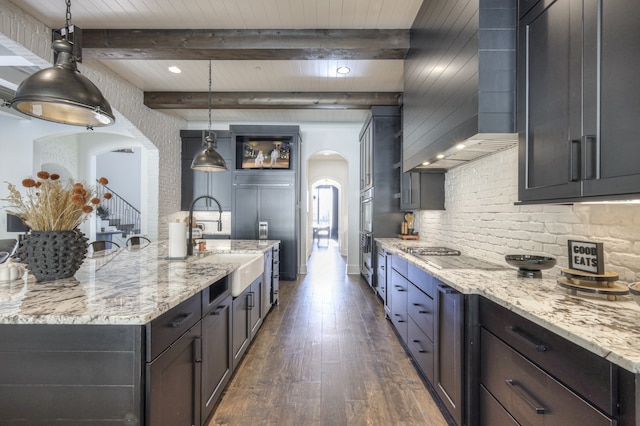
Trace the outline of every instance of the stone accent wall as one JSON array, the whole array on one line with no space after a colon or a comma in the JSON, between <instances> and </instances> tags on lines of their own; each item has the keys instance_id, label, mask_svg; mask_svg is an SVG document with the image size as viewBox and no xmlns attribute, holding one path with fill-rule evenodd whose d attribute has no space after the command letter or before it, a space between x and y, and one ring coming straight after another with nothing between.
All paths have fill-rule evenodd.
<instances>
[{"instance_id":1,"label":"stone accent wall","mask_svg":"<svg viewBox=\"0 0 640 426\"><path fill-rule=\"evenodd\" d=\"M604 242L606 269L620 273L620 281L631 282L640 281L640 204L632 204L514 205L517 200L517 173L518 155L516 147L489 156L453 169L447 172L445 182L445 211L417 211L419 231L423 241L459 249L467 254L504 264L504 254L547 254L558 258L558 267L567 267L567 239Z\"/></svg>"}]
</instances>

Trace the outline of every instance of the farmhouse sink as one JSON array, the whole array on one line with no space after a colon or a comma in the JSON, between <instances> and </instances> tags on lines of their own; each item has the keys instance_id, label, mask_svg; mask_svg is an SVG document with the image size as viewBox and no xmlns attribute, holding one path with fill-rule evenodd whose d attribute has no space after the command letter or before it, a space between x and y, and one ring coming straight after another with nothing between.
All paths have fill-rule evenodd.
<instances>
[{"instance_id":1,"label":"farmhouse sink","mask_svg":"<svg viewBox=\"0 0 640 426\"><path fill-rule=\"evenodd\" d=\"M229 275L229 283L233 297L237 297L257 278L263 274L264 270L264 255L253 253L214 253L195 261L199 263L230 264L236 264L240 266Z\"/></svg>"}]
</instances>

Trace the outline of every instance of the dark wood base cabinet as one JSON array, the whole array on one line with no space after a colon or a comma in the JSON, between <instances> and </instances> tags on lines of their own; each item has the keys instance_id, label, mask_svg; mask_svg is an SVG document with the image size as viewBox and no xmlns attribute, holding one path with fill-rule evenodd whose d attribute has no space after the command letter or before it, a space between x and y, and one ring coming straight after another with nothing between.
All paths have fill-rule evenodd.
<instances>
[{"instance_id":1,"label":"dark wood base cabinet","mask_svg":"<svg viewBox=\"0 0 640 426\"><path fill-rule=\"evenodd\" d=\"M475 426L536 425L553 426L586 425L631 426L640 424L637 413L640 406L640 381L638 376L479 295L464 295L397 255L389 254L387 260L387 298L391 308L390 319L405 349L426 381L449 424Z\"/></svg>"},{"instance_id":2,"label":"dark wood base cabinet","mask_svg":"<svg viewBox=\"0 0 640 426\"><path fill-rule=\"evenodd\" d=\"M212 413L239 360L232 358L234 312L243 312L242 333L248 340L243 345L243 353L262 321L261 299L262 277L258 278L247 290L242 304L236 309L225 277L145 325L26 325L0 324L0 425L103 425L160 426L205 425Z\"/></svg>"},{"instance_id":3,"label":"dark wood base cabinet","mask_svg":"<svg viewBox=\"0 0 640 426\"><path fill-rule=\"evenodd\" d=\"M486 299L480 298L479 363L479 425L508 424L537 425L635 425L635 384L634 375L569 341ZM498 420L505 423L493 423Z\"/></svg>"}]
</instances>

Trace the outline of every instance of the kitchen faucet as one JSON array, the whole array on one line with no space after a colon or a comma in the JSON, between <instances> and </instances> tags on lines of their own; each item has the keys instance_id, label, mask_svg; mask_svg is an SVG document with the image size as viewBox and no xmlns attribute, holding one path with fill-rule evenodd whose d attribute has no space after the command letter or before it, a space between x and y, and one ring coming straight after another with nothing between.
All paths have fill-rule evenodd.
<instances>
[{"instance_id":1,"label":"kitchen faucet","mask_svg":"<svg viewBox=\"0 0 640 426\"><path fill-rule=\"evenodd\" d=\"M196 198L191 202L189 210L188 228L187 251L187 256L193 255L193 235L192 231L193 223L193 211L195 203L199 200L205 198L215 201L218 207L219 213L219 218L217 221L218 225L217 228L218 232L222 231L222 209L220 204L218 200L211 196L207 195L203 195Z\"/></svg>"}]
</instances>

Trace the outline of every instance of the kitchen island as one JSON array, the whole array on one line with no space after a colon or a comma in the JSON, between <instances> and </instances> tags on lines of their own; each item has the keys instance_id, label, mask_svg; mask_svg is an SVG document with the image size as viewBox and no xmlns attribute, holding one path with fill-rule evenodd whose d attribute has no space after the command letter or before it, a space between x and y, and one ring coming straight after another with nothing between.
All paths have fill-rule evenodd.
<instances>
[{"instance_id":1,"label":"kitchen island","mask_svg":"<svg viewBox=\"0 0 640 426\"><path fill-rule=\"evenodd\" d=\"M570 294L557 284L557 272L543 272L543 278L520 278L516 270L507 264L473 268L437 267L438 262L406 252L409 247L429 247L429 242L382 238L376 240L392 261L386 263L387 294L391 293L389 315L405 347L458 424L511 424L514 418L520 423L533 414L539 420L559 424L637 424L640 363L640 307L628 296L619 296L612 302L604 296L586 293ZM393 296L404 301L399 312Z\"/></svg>"},{"instance_id":2,"label":"kitchen island","mask_svg":"<svg viewBox=\"0 0 640 426\"><path fill-rule=\"evenodd\" d=\"M73 278L39 283L29 274L21 280L0 284L0 390L0 424L155 424L202 424L232 373L232 311L248 316L253 307L261 304L248 290L239 297L232 297L227 277L242 265L237 263L217 263L206 261L213 253L254 253L268 259L279 241L207 240L207 252L182 260L168 260L166 243L153 243L141 249L122 248L94 258L87 258ZM175 418L166 418L162 410L172 398L182 407L191 406L186 414L174 408ZM262 286L264 281L261 275L251 286L251 291ZM207 388L209 378L205 373L215 376L216 381ZM222 341L207 339L208 335L221 337ZM264 316L269 307L258 309Z\"/></svg>"}]
</instances>

